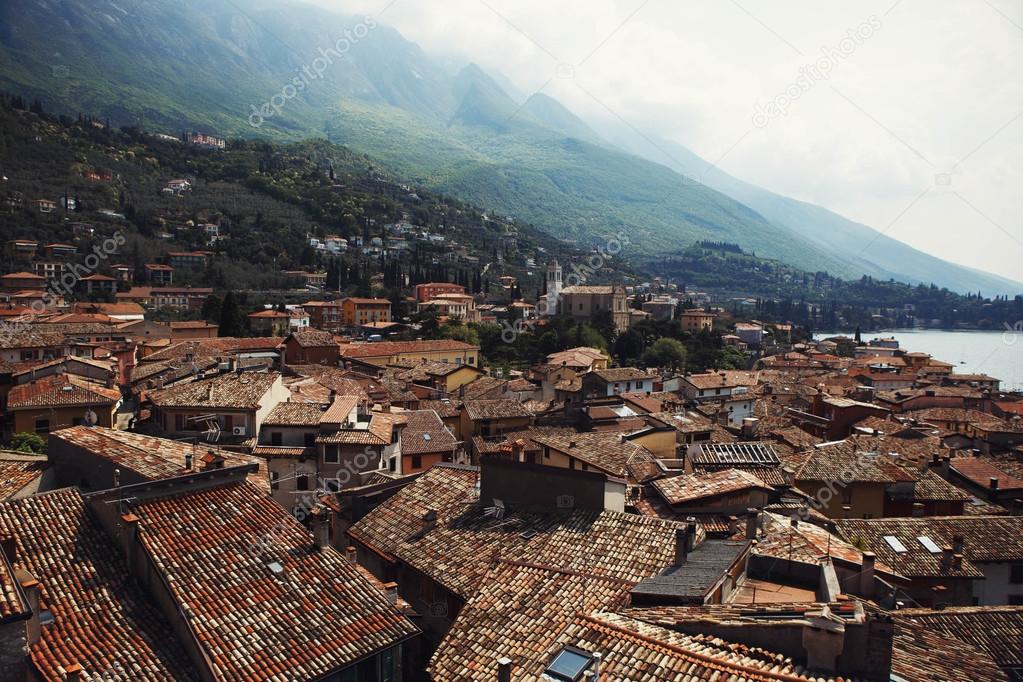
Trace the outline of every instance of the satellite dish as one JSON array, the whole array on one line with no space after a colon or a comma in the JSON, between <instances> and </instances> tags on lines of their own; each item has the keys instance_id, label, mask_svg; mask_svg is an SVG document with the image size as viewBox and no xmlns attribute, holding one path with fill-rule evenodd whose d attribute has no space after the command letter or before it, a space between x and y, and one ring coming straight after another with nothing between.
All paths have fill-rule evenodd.
<instances>
[{"instance_id":1,"label":"satellite dish","mask_svg":"<svg viewBox=\"0 0 1023 682\"><path fill-rule=\"evenodd\" d=\"M86 426L92 427L98 425L98 416L95 411L90 409L85 412L84 418L84 422Z\"/></svg>"}]
</instances>

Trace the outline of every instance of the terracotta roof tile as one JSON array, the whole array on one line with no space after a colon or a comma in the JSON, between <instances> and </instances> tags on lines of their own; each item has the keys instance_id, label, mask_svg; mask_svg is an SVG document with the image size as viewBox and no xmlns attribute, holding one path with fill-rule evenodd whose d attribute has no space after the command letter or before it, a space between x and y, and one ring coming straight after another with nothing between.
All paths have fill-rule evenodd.
<instances>
[{"instance_id":1,"label":"terracotta roof tile","mask_svg":"<svg viewBox=\"0 0 1023 682\"><path fill-rule=\"evenodd\" d=\"M454 436L441 420L438 414L433 410L418 410L401 413L407 418L407 422L401 432L400 439L402 455L413 455L427 453L446 452L450 453L457 445L457 441Z\"/></svg>"},{"instance_id":2,"label":"terracotta roof tile","mask_svg":"<svg viewBox=\"0 0 1023 682\"><path fill-rule=\"evenodd\" d=\"M156 407L194 407L204 409L220 408L237 409L252 409L258 406L260 401L271 389L274 383L280 381L280 372L232 372L219 375L215 377L179 384L151 393L150 398Z\"/></svg>"},{"instance_id":3,"label":"terracotta roof tile","mask_svg":"<svg viewBox=\"0 0 1023 682\"><path fill-rule=\"evenodd\" d=\"M850 541L865 542L878 557L890 565L898 572L909 577L985 577L975 564L988 562L1023 561L1023 517L1005 516L959 516L951 517L897 518L873 519L844 519L835 521L840 535ZM954 535L961 535L964 541L961 567L944 567L941 552L932 552L917 538L927 536L939 549L952 545ZM897 551L885 539L886 535L897 539L906 551Z\"/></svg>"},{"instance_id":4,"label":"terracotta roof tile","mask_svg":"<svg viewBox=\"0 0 1023 682\"><path fill-rule=\"evenodd\" d=\"M121 400L120 390L102 385L71 374L54 374L11 388L7 398L8 408L12 410L47 407L63 407L105 405L112 405Z\"/></svg>"},{"instance_id":5,"label":"terracotta roof tile","mask_svg":"<svg viewBox=\"0 0 1023 682\"><path fill-rule=\"evenodd\" d=\"M668 504L672 505L685 504L751 489L772 490L762 480L751 474L738 469L726 469L710 473L684 474L654 481L652 485Z\"/></svg>"},{"instance_id":6,"label":"terracotta roof tile","mask_svg":"<svg viewBox=\"0 0 1023 682\"><path fill-rule=\"evenodd\" d=\"M30 649L31 661L44 680L63 680L66 667L78 663L90 680L105 679L200 680L172 629L157 609L140 590L124 562L119 548L109 539L75 488L69 488L0 504L0 533L15 537L18 556L13 566L27 570L41 582L41 607L53 615L53 623L42 628L41 640Z\"/></svg>"},{"instance_id":7,"label":"terracotta roof tile","mask_svg":"<svg viewBox=\"0 0 1023 682\"><path fill-rule=\"evenodd\" d=\"M417 631L360 572L331 547L311 551L312 537L292 516L248 483L231 483L137 503L131 509L139 518L140 539L188 620L218 679L254 680L319 678L413 636Z\"/></svg>"},{"instance_id":8,"label":"terracotta roof tile","mask_svg":"<svg viewBox=\"0 0 1023 682\"><path fill-rule=\"evenodd\" d=\"M943 635L968 644L990 656L999 667L1006 668L1023 667L1023 606L968 606L964 607L950 607L937 611L925 609L903 609L894 614L897 620L919 625L939 636ZM941 651L946 652L956 648L946 643L941 646Z\"/></svg>"}]
</instances>

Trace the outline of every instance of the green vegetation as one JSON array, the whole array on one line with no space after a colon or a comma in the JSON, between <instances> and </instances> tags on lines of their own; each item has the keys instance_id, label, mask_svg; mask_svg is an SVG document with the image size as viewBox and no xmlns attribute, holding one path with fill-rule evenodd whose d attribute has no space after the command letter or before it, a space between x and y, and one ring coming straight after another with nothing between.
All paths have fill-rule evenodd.
<instances>
[{"instance_id":1,"label":"green vegetation","mask_svg":"<svg viewBox=\"0 0 1023 682\"><path fill-rule=\"evenodd\" d=\"M176 3L137 3L129 10L100 14L85 0L70 0L57 4L28 4L10 17L10 28L0 38L0 87L38 99L49 109L95 112L105 121L178 135L183 129L289 142L320 134L381 161L397 179L462 199L588 247L600 244L608 234L626 231L633 239L626 258L649 257L701 239L723 239L810 271L825 270L839 276L903 277L911 281L941 281L962 290L1009 291L1017 284L932 258L823 210L762 191L741 193L734 184L718 184L707 163L686 150L671 148L671 160L661 152L652 161L626 153L604 141L557 101L540 95L519 103L475 65L454 74L390 28L374 23L343 58L337 58L291 97L282 97L283 89L346 29L366 21L361 17L343 17L311 5L251 0L242 12L231 0L182 0ZM858 254L856 246L877 238L878 253ZM360 216L344 210L333 216L342 224ZM223 271L225 283L243 273ZM276 108L257 114L277 96ZM60 55L44 47L59 43ZM676 159L691 159L693 164L678 166Z\"/></svg>"},{"instance_id":2,"label":"green vegetation","mask_svg":"<svg viewBox=\"0 0 1023 682\"><path fill-rule=\"evenodd\" d=\"M126 237L115 259L135 267L136 284L144 284L144 264L163 260L168 251L209 251L210 265L202 269L176 268L173 284L232 289L243 313L271 298L266 292L301 291L305 281L287 271L327 271L330 291L400 299L400 291L413 283L432 280L456 281L474 292L490 291L501 274L516 276L522 289L534 296L541 283L541 271L529 261L542 262L552 255L566 262L584 255L533 227L494 217L462 201L401 183L376 163L343 147L320 140L287 144L233 139L225 151L212 151L146 134L135 128L114 129L87 117L52 116L16 97L0 97L0 164L8 180L0 189L8 202L0 216L0 229L10 238L73 243L82 254L117 231ZM436 240L406 238L408 250L398 258L384 258L380 248L366 255L358 247L339 257L312 248L309 239L337 235L354 244L388 240L386 226L399 222L436 236ZM40 213L33 201L41 198L55 200L67 195L78 208ZM187 178L192 188L177 194L164 191L169 179ZM5 250L0 265L7 272L27 267ZM76 232L78 222L95 228L92 234ZM246 290L265 293L249 302ZM113 261L106 261L99 270L108 275ZM213 226L220 233L213 239L205 226ZM218 319L213 307L205 312L208 319ZM603 275L611 277L622 272L607 268Z\"/></svg>"},{"instance_id":3,"label":"green vegetation","mask_svg":"<svg viewBox=\"0 0 1023 682\"><path fill-rule=\"evenodd\" d=\"M25 432L20 432L12 435L11 440L7 446L9 449L20 452L40 454L45 454L47 450L47 445L46 440L37 434Z\"/></svg>"},{"instance_id":4,"label":"green vegetation","mask_svg":"<svg viewBox=\"0 0 1023 682\"><path fill-rule=\"evenodd\" d=\"M690 290L710 290L720 295L736 297L731 306L734 313L767 321L790 322L812 329L834 330L859 326L866 330L922 325L943 328L970 327L984 329L1003 329L1023 318L1023 296L986 298L977 293L963 295L932 285L909 285L892 280L882 281L865 276L854 280L844 280L823 272L806 272L777 261L745 252L735 244L702 242L687 249L647 262L649 271L678 281Z\"/></svg>"}]
</instances>

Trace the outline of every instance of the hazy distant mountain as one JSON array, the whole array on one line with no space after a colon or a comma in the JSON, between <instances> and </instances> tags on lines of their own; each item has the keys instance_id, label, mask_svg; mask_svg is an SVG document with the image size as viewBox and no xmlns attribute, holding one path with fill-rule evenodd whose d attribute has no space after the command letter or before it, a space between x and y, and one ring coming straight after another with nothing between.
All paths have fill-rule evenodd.
<instances>
[{"instance_id":1,"label":"hazy distant mountain","mask_svg":"<svg viewBox=\"0 0 1023 682\"><path fill-rule=\"evenodd\" d=\"M375 157L411 178L537 225L559 236L596 244L608 233L625 231L632 241L625 254L649 255L682 248L698 239L728 241L808 270L938 283L960 290L1015 293L1023 286L926 256L895 241L878 238L886 252L850 261L849 240L869 241L874 232L820 208L780 197L731 178L709 175L705 185L687 182L661 158L650 160L613 147L558 102L541 94L524 99L502 78L495 79L473 64L454 72L393 30L361 17L345 17L300 3L263 0L182 0L126 3L107 0L49 0L35 3L5 3L0 12L0 87L42 99L46 106L107 116L115 123L143 122L146 127L174 132L186 128L238 135L292 138L322 134Z\"/></svg>"},{"instance_id":2,"label":"hazy distant mountain","mask_svg":"<svg viewBox=\"0 0 1023 682\"><path fill-rule=\"evenodd\" d=\"M790 229L808 241L830 251L844 253L850 266L866 273L912 283L939 281L943 286L960 291L982 291L985 295L1019 293L1023 285L1002 277L963 266L954 265L885 235L866 225L853 221L825 208L778 194L735 178L678 144L659 138L643 139L631 131L622 129L613 139L614 143L628 151L663 164L681 173L698 179L703 183L751 207L773 223Z\"/></svg>"}]
</instances>

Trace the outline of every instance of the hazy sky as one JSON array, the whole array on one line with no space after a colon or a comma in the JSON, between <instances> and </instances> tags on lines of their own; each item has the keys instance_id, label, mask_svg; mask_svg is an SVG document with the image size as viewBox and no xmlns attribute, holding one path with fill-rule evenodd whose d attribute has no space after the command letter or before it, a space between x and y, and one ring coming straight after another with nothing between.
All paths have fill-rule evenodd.
<instances>
[{"instance_id":1,"label":"hazy sky","mask_svg":"<svg viewBox=\"0 0 1023 682\"><path fill-rule=\"evenodd\" d=\"M1023 280L1023 83L1023 3L1006 0L901 0L850 2L627 0L386 0L318 0L342 11L376 16L434 55L468 59L504 74L527 95L541 89L593 124L625 125L681 143L737 177L790 196L822 205L945 259ZM784 111L761 109L788 91Z\"/></svg>"}]
</instances>

